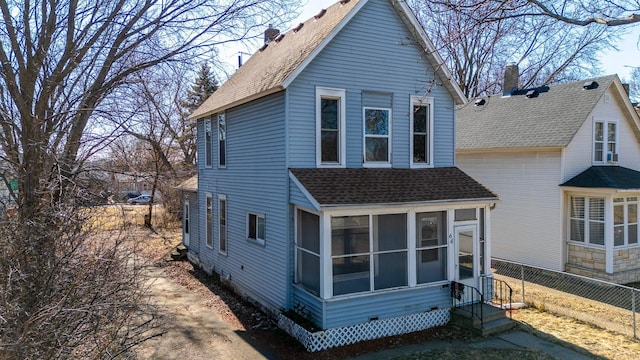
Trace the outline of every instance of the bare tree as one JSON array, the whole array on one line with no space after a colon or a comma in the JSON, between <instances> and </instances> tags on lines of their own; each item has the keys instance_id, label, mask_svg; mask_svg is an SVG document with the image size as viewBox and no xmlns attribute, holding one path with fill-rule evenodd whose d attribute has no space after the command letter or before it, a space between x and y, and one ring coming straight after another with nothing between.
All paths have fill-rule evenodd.
<instances>
[{"instance_id":1,"label":"bare tree","mask_svg":"<svg viewBox=\"0 0 640 360\"><path fill-rule=\"evenodd\" d=\"M215 46L259 34L266 23L285 19L294 3L284 0L229 0L225 1L193 0L102 0L88 1L66 0L35 0L31 1L0 1L0 174L5 184L14 178L19 186L9 188L16 205L16 214L0 214L0 358L39 359L80 358L86 359L115 358L153 334L148 303L138 264L131 262L131 243L124 242L122 236L96 238L98 231L92 232L91 210L77 205L82 192L77 178L89 157L105 147L126 128L112 125L109 103L118 102L119 89L135 80L138 73L172 61L187 61L192 57L215 54Z\"/></svg>"},{"instance_id":2,"label":"bare tree","mask_svg":"<svg viewBox=\"0 0 640 360\"><path fill-rule=\"evenodd\" d=\"M19 213L24 220L35 213L43 199L60 196L43 189L41 184L53 181L70 181L76 174L82 159L76 158L82 146L88 145L85 130L105 99L111 96L114 89L129 81L133 74L194 51L213 51L212 46L250 36L270 18L286 14L291 6L290 2L283 0L232 0L221 2L202 0L150 0L142 1L120 0L101 0L86 2L71 0L52 0L46 1L0 2L2 21L0 31L4 39L0 44L1 87L6 89L0 97L0 144L7 161L17 174L21 190L18 195Z\"/></svg>"},{"instance_id":3,"label":"bare tree","mask_svg":"<svg viewBox=\"0 0 640 360\"><path fill-rule=\"evenodd\" d=\"M613 27L640 23L640 1L636 0L512 0L432 0L432 2L446 6L453 10L464 12L480 21L499 21L507 18L530 17L548 17L571 25L584 26L596 24ZM484 17L479 16L476 11L480 9L490 10L489 12L483 11L481 13L488 16Z\"/></svg>"},{"instance_id":4,"label":"bare tree","mask_svg":"<svg viewBox=\"0 0 640 360\"><path fill-rule=\"evenodd\" d=\"M630 98L637 103L640 102L640 67L634 67L630 74L629 78L624 80L629 83L630 91Z\"/></svg>"},{"instance_id":5,"label":"bare tree","mask_svg":"<svg viewBox=\"0 0 640 360\"><path fill-rule=\"evenodd\" d=\"M478 21L487 18L493 13L493 9L479 6L473 14L451 7L450 3L441 4L437 1L423 0L414 0L413 8L442 55L464 93L469 97L496 93L502 90L503 68L510 63L517 63L521 70L520 87L524 88L560 81L565 81L593 75L599 68L595 52L610 46L613 34L602 28L570 28L550 18L504 18L491 21Z\"/></svg>"}]
</instances>

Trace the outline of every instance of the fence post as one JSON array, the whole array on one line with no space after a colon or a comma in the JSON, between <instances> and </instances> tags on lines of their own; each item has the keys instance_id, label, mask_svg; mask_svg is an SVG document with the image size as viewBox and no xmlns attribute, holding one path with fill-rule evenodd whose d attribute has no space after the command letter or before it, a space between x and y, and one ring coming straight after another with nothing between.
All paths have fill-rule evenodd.
<instances>
[{"instance_id":1,"label":"fence post","mask_svg":"<svg viewBox=\"0 0 640 360\"><path fill-rule=\"evenodd\" d=\"M633 329L634 339L638 340L637 333L636 317L635 298L636 291L635 289L631 289L632 294L632 313L633 325Z\"/></svg>"},{"instance_id":2,"label":"fence post","mask_svg":"<svg viewBox=\"0 0 640 360\"><path fill-rule=\"evenodd\" d=\"M521 268L521 275L522 293L522 301L525 305L526 304L525 293L525 288L524 271L524 265L522 264L520 264Z\"/></svg>"}]
</instances>

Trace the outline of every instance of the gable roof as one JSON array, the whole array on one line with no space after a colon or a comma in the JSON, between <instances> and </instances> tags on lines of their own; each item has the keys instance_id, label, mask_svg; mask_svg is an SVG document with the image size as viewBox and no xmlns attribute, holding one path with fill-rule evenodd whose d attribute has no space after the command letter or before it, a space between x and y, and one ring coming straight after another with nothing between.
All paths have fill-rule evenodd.
<instances>
[{"instance_id":1,"label":"gable roof","mask_svg":"<svg viewBox=\"0 0 640 360\"><path fill-rule=\"evenodd\" d=\"M191 120L201 118L285 89L350 20L369 0L341 0L328 8L321 17L313 17L294 29L288 31L277 41L273 41L265 48L256 52L216 91L190 116ZM451 74L412 12L405 2L389 0L409 30L414 36L422 47L430 64L436 71L457 104L463 104L466 100L462 92L453 79Z\"/></svg>"},{"instance_id":2,"label":"gable roof","mask_svg":"<svg viewBox=\"0 0 640 360\"><path fill-rule=\"evenodd\" d=\"M637 133L639 121L617 75L610 75L591 79L599 84L598 88L587 90L583 89L584 81L580 81L550 86L548 92L540 92L537 97L528 98L524 95L513 95L505 98L500 94L483 97L485 104L477 107L473 99L457 111L456 149L462 151L468 150L540 147L567 147L581 126L595 107L609 87L618 93L619 97L623 99L629 115L636 124L635 128Z\"/></svg>"},{"instance_id":3,"label":"gable roof","mask_svg":"<svg viewBox=\"0 0 640 360\"><path fill-rule=\"evenodd\" d=\"M635 190L640 189L640 172L627 168L619 166L592 166L559 186L565 186L589 188L608 188L630 190Z\"/></svg>"},{"instance_id":4,"label":"gable roof","mask_svg":"<svg viewBox=\"0 0 640 360\"><path fill-rule=\"evenodd\" d=\"M494 201L498 199L497 195L492 192L462 171L455 167L415 169L376 169L366 168L350 169L346 168L332 169L328 168L310 169L290 169L291 173L320 206L380 205L429 203L430 202L487 200Z\"/></svg>"},{"instance_id":5,"label":"gable roof","mask_svg":"<svg viewBox=\"0 0 640 360\"><path fill-rule=\"evenodd\" d=\"M176 189L184 191L193 192L197 192L198 188L198 175L195 175L188 179L187 179L176 186Z\"/></svg>"}]
</instances>

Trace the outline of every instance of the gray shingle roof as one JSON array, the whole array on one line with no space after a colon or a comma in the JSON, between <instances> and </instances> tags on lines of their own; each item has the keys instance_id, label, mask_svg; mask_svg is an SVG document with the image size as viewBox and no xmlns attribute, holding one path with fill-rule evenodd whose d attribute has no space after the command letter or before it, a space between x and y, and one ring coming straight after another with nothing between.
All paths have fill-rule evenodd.
<instances>
[{"instance_id":1,"label":"gray shingle roof","mask_svg":"<svg viewBox=\"0 0 640 360\"><path fill-rule=\"evenodd\" d=\"M368 0L351 0L343 4L338 2L328 8L322 17L317 19L313 17L305 22L303 26L297 32L293 29L285 33L283 38L279 41L273 41L262 51L257 51L215 92L189 117L193 119L198 119L285 89L291 77L296 75L315 55L344 25ZM391 2L425 51L428 60L443 80L445 86L454 97L457 104L461 104L465 102L462 92L452 79L450 72L443 64L443 60L436 51L433 45L417 22L414 15L404 2L392 1Z\"/></svg>"},{"instance_id":2,"label":"gray shingle roof","mask_svg":"<svg viewBox=\"0 0 640 360\"><path fill-rule=\"evenodd\" d=\"M289 169L295 177L321 206L339 206L384 204L423 203L443 201L484 200L498 200L497 195L492 192L462 171L455 167L414 169Z\"/></svg>"},{"instance_id":3,"label":"gray shingle roof","mask_svg":"<svg viewBox=\"0 0 640 360\"><path fill-rule=\"evenodd\" d=\"M487 102L481 106L474 105L475 101L471 101L457 111L456 149L463 150L538 147L564 147L568 145L580 127L617 76L611 75L592 79L599 83L598 89L583 90L585 81L581 81L551 86L548 92L542 92L537 97L528 98L522 94L504 98L501 94L482 97Z\"/></svg>"},{"instance_id":4,"label":"gray shingle roof","mask_svg":"<svg viewBox=\"0 0 640 360\"><path fill-rule=\"evenodd\" d=\"M630 190L635 189L640 189L640 172L620 166L592 166L560 186L565 186L591 188L609 188Z\"/></svg>"}]
</instances>

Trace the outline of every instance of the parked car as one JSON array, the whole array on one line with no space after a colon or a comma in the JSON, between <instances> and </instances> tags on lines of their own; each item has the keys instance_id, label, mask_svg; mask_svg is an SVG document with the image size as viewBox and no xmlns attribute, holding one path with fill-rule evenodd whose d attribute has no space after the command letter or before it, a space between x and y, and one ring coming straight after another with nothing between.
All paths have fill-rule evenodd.
<instances>
[{"instance_id":1,"label":"parked car","mask_svg":"<svg viewBox=\"0 0 640 360\"><path fill-rule=\"evenodd\" d=\"M141 195L136 197L128 199L127 202L130 204L136 205L137 204L142 204L140 205L148 204L151 200L151 195Z\"/></svg>"}]
</instances>

